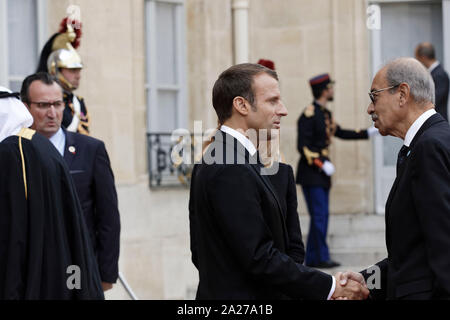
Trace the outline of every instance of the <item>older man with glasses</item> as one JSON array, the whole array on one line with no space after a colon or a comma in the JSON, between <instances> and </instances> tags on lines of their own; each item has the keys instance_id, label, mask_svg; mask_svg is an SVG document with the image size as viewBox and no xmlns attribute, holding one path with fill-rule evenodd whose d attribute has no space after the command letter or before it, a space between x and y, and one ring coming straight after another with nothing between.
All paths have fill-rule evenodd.
<instances>
[{"instance_id":1,"label":"older man with glasses","mask_svg":"<svg viewBox=\"0 0 450 320\"><path fill-rule=\"evenodd\" d=\"M412 58L399 58L387 64L375 75L369 95L372 101L366 110L383 136L390 135L402 139L404 143L398 154L397 167L397 174L386 204L386 244L389 257L375 264L380 272L380 286L371 290L371 297L375 299L405 299L409 300L438 299L450 299L450 256L447 251L450 246L450 128L448 123L435 109L435 90L432 77L418 61ZM362 272L367 279L371 274L372 267Z\"/></svg>"}]
</instances>

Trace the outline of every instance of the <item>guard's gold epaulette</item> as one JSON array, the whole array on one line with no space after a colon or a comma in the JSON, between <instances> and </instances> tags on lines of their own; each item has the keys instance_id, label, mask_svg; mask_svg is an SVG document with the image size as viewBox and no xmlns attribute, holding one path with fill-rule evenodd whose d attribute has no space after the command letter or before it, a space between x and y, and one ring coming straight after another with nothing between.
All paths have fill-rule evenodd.
<instances>
[{"instance_id":1,"label":"guard's gold epaulette","mask_svg":"<svg viewBox=\"0 0 450 320\"><path fill-rule=\"evenodd\" d=\"M309 118L313 116L314 116L315 109L314 105L310 105L305 108L304 113L305 117Z\"/></svg>"},{"instance_id":2,"label":"guard's gold epaulette","mask_svg":"<svg viewBox=\"0 0 450 320\"><path fill-rule=\"evenodd\" d=\"M83 100L85 99L81 96L77 95L77 99L79 100Z\"/></svg>"},{"instance_id":3,"label":"guard's gold epaulette","mask_svg":"<svg viewBox=\"0 0 450 320\"><path fill-rule=\"evenodd\" d=\"M36 132L37 131L27 128L22 128L17 134L17 136L27 139L27 140L31 140L33 136Z\"/></svg>"}]
</instances>

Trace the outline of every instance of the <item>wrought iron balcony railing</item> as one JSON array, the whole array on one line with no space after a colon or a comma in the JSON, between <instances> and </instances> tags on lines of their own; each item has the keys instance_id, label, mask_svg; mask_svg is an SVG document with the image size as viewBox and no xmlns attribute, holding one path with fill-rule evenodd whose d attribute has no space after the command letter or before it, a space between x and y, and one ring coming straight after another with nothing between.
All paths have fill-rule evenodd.
<instances>
[{"instance_id":1,"label":"wrought iron balcony railing","mask_svg":"<svg viewBox=\"0 0 450 320\"><path fill-rule=\"evenodd\" d=\"M178 160L175 164L172 158L172 151L175 146L179 142L171 140L172 133L155 132L157 133L147 133L148 153L149 184L150 188L171 187L189 187L193 164L192 160L189 165ZM182 154L177 153L177 158L181 160Z\"/></svg>"}]
</instances>

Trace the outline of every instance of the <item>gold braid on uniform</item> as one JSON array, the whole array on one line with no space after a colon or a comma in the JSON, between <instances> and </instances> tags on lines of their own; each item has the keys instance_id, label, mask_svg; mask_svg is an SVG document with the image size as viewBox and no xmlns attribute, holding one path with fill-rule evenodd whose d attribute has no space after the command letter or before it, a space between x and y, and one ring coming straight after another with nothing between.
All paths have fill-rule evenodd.
<instances>
[{"instance_id":1,"label":"gold braid on uniform","mask_svg":"<svg viewBox=\"0 0 450 320\"><path fill-rule=\"evenodd\" d=\"M330 145L331 143L332 138L334 135L337 129L336 123L333 120L328 113L325 113L326 134L327 136L327 144Z\"/></svg>"},{"instance_id":2,"label":"gold braid on uniform","mask_svg":"<svg viewBox=\"0 0 450 320\"><path fill-rule=\"evenodd\" d=\"M81 118L81 109L80 112L80 120L77 130L78 128L78 132L85 135L89 135L90 118L89 113L86 106L85 105L86 114L84 114L84 119ZM82 100L84 105L84 101L83 97L80 96L76 96L79 101L81 106L81 102Z\"/></svg>"},{"instance_id":3,"label":"gold braid on uniform","mask_svg":"<svg viewBox=\"0 0 450 320\"><path fill-rule=\"evenodd\" d=\"M23 153L22 142L22 138L26 139L31 140L35 132L36 131L26 128L22 128L17 135L19 138L19 149L21 157L22 167L22 171L24 184L25 196L26 201L27 199L27 185L26 170L25 161Z\"/></svg>"},{"instance_id":4,"label":"gold braid on uniform","mask_svg":"<svg viewBox=\"0 0 450 320\"><path fill-rule=\"evenodd\" d=\"M81 112L80 110L80 115L75 114L75 111L73 106L73 102L69 102L68 105L71 111L72 117L77 116L79 117L79 123L77 128L77 132L86 135L90 135L89 131L88 131L90 123L90 117L86 107L86 114L84 115L84 119L81 119ZM76 98L80 101L83 99L79 96ZM64 97L67 97L66 93L65 95L64 93Z\"/></svg>"},{"instance_id":5,"label":"gold braid on uniform","mask_svg":"<svg viewBox=\"0 0 450 320\"><path fill-rule=\"evenodd\" d=\"M308 163L308 165L313 165L313 162L315 158L319 158L319 153L315 152L313 152L310 150L305 146L303 148L303 152L305 156Z\"/></svg>"},{"instance_id":6,"label":"gold braid on uniform","mask_svg":"<svg viewBox=\"0 0 450 320\"><path fill-rule=\"evenodd\" d=\"M85 119L87 120L82 120L80 117L80 121L78 125L78 132L85 135L89 135L89 131L83 127L89 128L90 122L90 118L88 114L86 112Z\"/></svg>"},{"instance_id":7,"label":"gold braid on uniform","mask_svg":"<svg viewBox=\"0 0 450 320\"><path fill-rule=\"evenodd\" d=\"M27 183L26 174L25 161L23 154L22 145L22 138L23 137L19 136L19 147L22 163L22 171L24 184L25 194L25 198L27 201Z\"/></svg>"}]
</instances>

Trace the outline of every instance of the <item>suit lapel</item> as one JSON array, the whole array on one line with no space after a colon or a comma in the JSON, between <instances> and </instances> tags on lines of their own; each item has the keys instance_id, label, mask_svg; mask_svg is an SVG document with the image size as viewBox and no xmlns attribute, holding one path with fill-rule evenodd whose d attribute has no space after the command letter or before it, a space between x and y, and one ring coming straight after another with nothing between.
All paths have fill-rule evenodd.
<instances>
[{"instance_id":1,"label":"suit lapel","mask_svg":"<svg viewBox=\"0 0 450 320\"><path fill-rule=\"evenodd\" d=\"M252 157L242 144L236 139L230 135L220 130L221 135L216 135L216 140L218 143L221 139L224 146L224 150L230 150L234 150L234 157L235 163L245 163L249 165L255 172L257 176L261 179L266 188L267 188L274 198L278 209L278 213L281 219L282 223L285 244L287 247L288 241L288 232L287 234L285 219L283 215L281 205L279 200L277 194L273 188L272 184L269 179L265 175L261 175L260 171L263 166L257 161L256 156ZM225 155L223 159L227 158Z\"/></svg>"},{"instance_id":2,"label":"suit lapel","mask_svg":"<svg viewBox=\"0 0 450 320\"><path fill-rule=\"evenodd\" d=\"M266 187L267 187L275 199L279 210L280 214L282 213L280 202L278 198L277 194L273 188L273 186L269 179L268 179L266 175L261 175L260 170L261 170L261 166L257 164L251 164L251 166L253 169L261 179Z\"/></svg>"},{"instance_id":3,"label":"suit lapel","mask_svg":"<svg viewBox=\"0 0 450 320\"><path fill-rule=\"evenodd\" d=\"M261 165L257 158L257 153L252 157L247 150L238 140L233 137L233 147L234 151L237 156L237 159L245 159L245 163L250 164L251 168L256 172L258 177L262 180L264 184L273 196L275 198L280 215L283 216L281 206L277 194L273 188L272 184L269 179L265 175L261 175L262 163ZM222 139L223 137L223 143L226 144L228 140L232 140L225 137L229 134L223 133ZM239 163L241 162L236 162Z\"/></svg>"},{"instance_id":4,"label":"suit lapel","mask_svg":"<svg viewBox=\"0 0 450 320\"><path fill-rule=\"evenodd\" d=\"M76 156L77 149L77 145L75 139L74 134L71 132L64 130L65 135L66 137L66 141L64 149L64 158L66 162L68 167L70 168L73 161Z\"/></svg>"}]
</instances>

